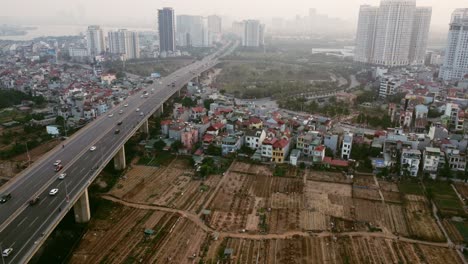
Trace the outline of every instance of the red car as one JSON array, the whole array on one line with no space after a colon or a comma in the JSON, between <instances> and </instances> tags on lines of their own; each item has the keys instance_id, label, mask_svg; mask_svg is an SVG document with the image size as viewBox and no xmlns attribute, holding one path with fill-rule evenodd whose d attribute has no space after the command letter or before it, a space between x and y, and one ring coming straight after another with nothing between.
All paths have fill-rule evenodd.
<instances>
[{"instance_id":1,"label":"red car","mask_svg":"<svg viewBox=\"0 0 468 264\"><path fill-rule=\"evenodd\" d=\"M60 171L60 170L64 167L60 164L56 166L55 169L56 172Z\"/></svg>"}]
</instances>

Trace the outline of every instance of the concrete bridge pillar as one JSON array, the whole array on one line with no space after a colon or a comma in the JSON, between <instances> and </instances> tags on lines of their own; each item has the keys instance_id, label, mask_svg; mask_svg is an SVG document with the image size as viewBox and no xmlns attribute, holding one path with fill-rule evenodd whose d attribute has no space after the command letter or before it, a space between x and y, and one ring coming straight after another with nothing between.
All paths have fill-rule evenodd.
<instances>
[{"instance_id":1,"label":"concrete bridge pillar","mask_svg":"<svg viewBox=\"0 0 468 264\"><path fill-rule=\"evenodd\" d=\"M143 123L141 127L140 126L140 131L143 133L147 134L149 137L149 126L148 119L144 122Z\"/></svg>"},{"instance_id":2,"label":"concrete bridge pillar","mask_svg":"<svg viewBox=\"0 0 468 264\"><path fill-rule=\"evenodd\" d=\"M125 148L123 145L122 147L117 153L114 157L114 168L117 170L122 170L126 168L125 150Z\"/></svg>"},{"instance_id":3,"label":"concrete bridge pillar","mask_svg":"<svg viewBox=\"0 0 468 264\"><path fill-rule=\"evenodd\" d=\"M162 116L164 110L163 109L163 105L165 104L163 104L159 107L161 108L159 108L154 112L153 117L156 117L154 118L161 116Z\"/></svg>"},{"instance_id":4,"label":"concrete bridge pillar","mask_svg":"<svg viewBox=\"0 0 468 264\"><path fill-rule=\"evenodd\" d=\"M89 221L91 216L90 211L89 199L88 195L88 191L86 188L84 192L81 196L77 201L74 206L75 221L78 223L85 223Z\"/></svg>"}]
</instances>

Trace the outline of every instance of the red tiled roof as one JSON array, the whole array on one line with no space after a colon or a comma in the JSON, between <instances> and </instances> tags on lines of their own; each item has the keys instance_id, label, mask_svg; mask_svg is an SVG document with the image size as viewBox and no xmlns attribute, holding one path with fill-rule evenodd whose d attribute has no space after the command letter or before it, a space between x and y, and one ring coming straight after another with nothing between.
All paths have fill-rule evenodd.
<instances>
[{"instance_id":1,"label":"red tiled roof","mask_svg":"<svg viewBox=\"0 0 468 264\"><path fill-rule=\"evenodd\" d=\"M277 138L267 138L261 143L265 145L265 144L268 145L273 145L277 140Z\"/></svg>"},{"instance_id":2,"label":"red tiled roof","mask_svg":"<svg viewBox=\"0 0 468 264\"><path fill-rule=\"evenodd\" d=\"M210 134L205 134L203 137L203 142L209 143L213 141L214 137L214 135Z\"/></svg>"},{"instance_id":3,"label":"red tiled roof","mask_svg":"<svg viewBox=\"0 0 468 264\"><path fill-rule=\"evenodd\" d=\"M198 107L194 107L193 106L192 111L197 113L201 113L205 111L205 108L200 106L196 106Z\"/></svg>"},{"instance_id":4,"label":"red tiled roof","mask_svg":"<svg viewBox=\"0 0 468 264\"><path fill-rule=\"evenodd\" d=\"M323 145L319 145L321 146L318 146L313 150L318 151L324 151L325 150L325 146Z\"/></svg>"},{"instance_id":5,"label":"red tiled roof","mask_svg":"<svg viewBox=\"0 0 468 264\"><path fill-rule=\"evenodd\" d=\"M276 141L273 145L274 148L285 148L289 142L288 140L283 138L283 139Z\"/></svg>"},{"instance_id":6,"label":"red tiled roof","mask_svg":"<svg viewBox=\"0 0 468 264\"><path fill-rule=\"evenodd\" d=\"M330 166L341 167L347 167L349 166L349 162L344 160L340 160L336 159L334 160L330 157L326 157L323 159L323 163L329 164Z\"/></svg>"}]
</instances>

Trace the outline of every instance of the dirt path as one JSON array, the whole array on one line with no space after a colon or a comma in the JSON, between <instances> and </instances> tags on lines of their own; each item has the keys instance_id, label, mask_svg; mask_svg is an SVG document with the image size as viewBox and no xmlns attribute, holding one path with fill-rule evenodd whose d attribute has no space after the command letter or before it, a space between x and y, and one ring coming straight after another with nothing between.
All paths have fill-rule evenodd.
<instances>
[{"instance_id":1,"label":"dirt path","mask_svg":"<svg viewBox=\"0 0 468 264\"><path fill-rule=\"evenodd\" d=\"M246 233L224 232L219 232L207 226L196 214L177 209L169 208L160 206L136 203L128 202L109 195L103 195L102 198L121 204L128 207L146 210L157 210L172 213L177 213L191 221L207 233L218 233L220 238L228 237L231 238L236 238L257 240L270 239L286 239L291 238L294 236L304 236L327 237L371 237L389 239L418 244L441 247L454 247L449 243L442 243L425 241L396 236L392 234L373 232L354 232L332 233L325 231L318 233L312 233L300 231L290 231L279 234L254 234Z\"/></svg>"},{"instance_id":2,"label":"dirt path","mask_svg":"<svg viewBox=\"0 0 468 264\"><path fill-rule=\"evenodd\" d=\"M235 161L231 163L229 167L226 171L227 172L223 173L222 177L215 189L210 196L203 205L202 208L198 214L198 216L201 216L202 212L207 208L218 192L220 188L223 184L225 180L227 177L226 175L229 173Z\"/></svg>"}]
</instances>

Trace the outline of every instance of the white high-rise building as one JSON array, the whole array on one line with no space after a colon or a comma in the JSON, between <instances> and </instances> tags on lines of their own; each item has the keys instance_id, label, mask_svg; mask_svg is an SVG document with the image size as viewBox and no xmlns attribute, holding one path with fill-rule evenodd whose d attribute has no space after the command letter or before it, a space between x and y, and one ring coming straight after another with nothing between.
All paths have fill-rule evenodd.
<instances>
[{"instance_id":1,"label":"white high-rise building","mask_svg":"<svg viewBox=\"0 0 468 264\"><path fill-rule=\"evenodd\" d=\"M137 32L129 31L125 29L119 29L118 31L114 31L108 32L109 50L112 53L117 54L121 54L125 56L125 59L135 59L140 57L139 40Z\"/></svg>"},{"instance_id":2,"label":"white high-rise building","mask_svg":"<svg viewBox=\"0 0 468 264\"><path fill-rule=\"evenodd\" d=\"M367 63L372 60L373 52L374 51L375 33L377 22L378 7L375 7L367 5L361 5L358 22L358 28L356 36L356 42L355 55L354 60L360 62Z\"/></svg>"},{"instance_id":3,"label":"white high-rise building","mask_svg":"<svg viewBox=\"0 0 468 264\"><path fill-rule=\"evenodd\" d=\"M244 30L242 38L242 45L246 47L259 47L264 45L264 32L265 28L264 25L260 24L260 20L247 20L245 21L244 22Z\"/></svg>"},{"instance_id":4,"label":"white high-rise building","mask_svg":"<svg viewBox=\"0 0 468 264\"><path fill-rule=\"evenodd\" d=\"M210 45L221 40L222 32L222 18L216 15L212 15L207 17L207 21L208 31L209 37L208 35Z\"/></svg>"},{"instance_id":5,"label":"white high-rise building","mask_svg":"<svg viewBox=\"0 0 468 264\"><path fill-rule=\"evenodd\" d=\"M208 24L207 19L201 16L181 15L177 15L177 41L180 46L206 47L212 46L209 40L209 35Z\"/></svg>"},{"instance_id":6,"label":"white high-rise building","mask_svg":"<svg viewBox=\"0 0 468 264\"><path fill-rule=\"evenodd\" d=\"M444 63L440 70L439 77L446 81L454 81L463 79L468 73L468 8L464 8L462 9L456 9L452 14L448 36L445 57Z\"/></svg>"},{"instance_id":7,"label":"white high-rise building","mask_svg":"<svg viewBox=\"0 0 468 264\"><path fill-rule=\"evenodd\" d=\"M410 64L415 65L423 65L425 61L428 38L431 19L432 11L432 7L416 7L414 15L413 28L411 37L412 37L410 46L409 57Z\"/></svg>"},{"instance_id":8,"label":"white high-rise building","mask_svg":"<svg viewBox=\"0 0 468 264\"><path fill-rule=\"evenodd\" d=\"M416 7L416 0L382 0L379 7L374 7L366 5L361 6L356 39L356 44L355 61L392 67L393 66L419 65L424 63L424 57L427 45L428 34L432 9L427 7Z\"/></svg>"},{"instance_id":9,"label":"white high-rise building","mask_svg":"<svg viewBox=\"0 0 468 264\"><path fill-rule=\"evenodd\" d=\"M99 25L92 25L90 27L89 25L86 33L87 39L87 43L88 55L92 57L94 57L104 52L105 52L105 45L103 32Z\"/></svg>"}]
</instances>

